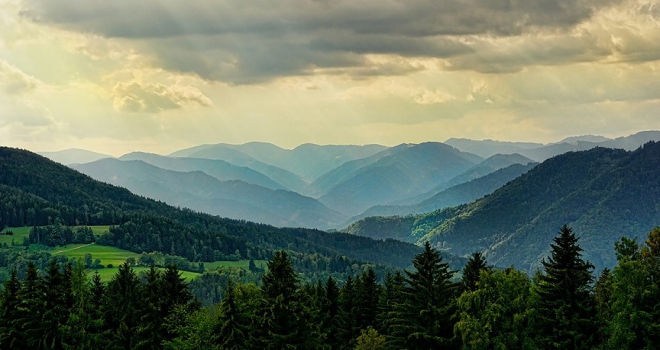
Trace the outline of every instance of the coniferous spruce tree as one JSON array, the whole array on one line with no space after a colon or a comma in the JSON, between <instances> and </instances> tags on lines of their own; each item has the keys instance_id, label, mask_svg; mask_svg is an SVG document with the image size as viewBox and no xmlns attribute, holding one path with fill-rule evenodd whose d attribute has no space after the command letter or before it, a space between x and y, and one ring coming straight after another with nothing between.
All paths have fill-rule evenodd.
<instances>
[{"instance_id":1,"label":"coniferous spruce tree","mask_svg":"<svg viewBox=\"0 0 660 350\"><path fill-rule=\"evenodd\" d=\"M39 275L35 264L31 260L27 266L25 279L22 281L18 296L19 302L16 318L14 321L14 326L21 334L26 344L24 348L38 349L41 343L43 326L42 320L43 316L43 280Z\"/></svg>"},{"instance_id":2,"label":"coniferous spruce tree","mask_svg":"<svg viewBox=\"0 0 660 350\"><path fill-rule=\"evenodd\" d=\"M364 330L370 327L374 328L376 325L376 319L378 312L378 300L382 287L377 282L377 277L373 268L369 268L359 276L356 286L356 300L357 302L355 306L356 321L356 325L359 330Z\"/></svg>"},{"instance_id":3,"label":"coniferous spruce tree","mask_svg":"<svg viewBox=\"0 0 660 350\"><path fill-rule=\"evenodd\" d=\"M0 343L7 349L23 349L27 346L24 337L17 326L15 321L19 315L18 308L20 304L19 294L21 286L17 276L16 270L12 270L10 274L10 278L4 282L4 288L0 296Z\"/></svg>"},{"instance_id":4,"label":"coniferous spruce tree","mask_svg":"<svg viewBox=\"0 0 660 350\"><path fill-rule=\"evenodd\" d=\"M337 338L338 327L337 320L339 312L339 300L340 290L335 281L332 277L329 277L325 285L324 292L324 301L321 307L321 329L325 330L327 343L333 350L338 349Z\"/></svg>"},{"instance_id":5,"label":"coniferous spruce tree","mask_svg":"<svg viewBox=\"0 0 660 350\"><path fill-rule=\"evenodd\" d=\"M594 267L591 263L582 259L581 254L582 248L577 244L578 239L569 227L565 225L560 228L559 235L553 241L551 253L547 260L542 261L544 271L539 277L539 282L534 286L539 298L536 307L540 317L536 326L538 334L537 345L542 348L549 349L591 349L595 342L595 333L597 326L594 299L591 293L593 277L591 273Z\"/></svg>"},{"instance_id":6,"label":"coniferous spruce tree","mask_svg":"<svg viewBox=\"0 0 660 350\"><path fill-rule=\"evenodd\" d=\"M405 271L407 286L404 290L405 301L398 306L398 311L401 318L396 320L396 328L405 336L405 340L401 339L409 349L439 349L456 347L453 341L453 324L452 315L454 315L457 284L450 281L454 272L449 269L448 263L442 262L442 258L436 249L431 248L430 243L427 241L422 252L415 256L413 262L416 272Z\"/></svg>"},{"instance_id":7,"label":"coniferous spruce tree","mask_svg":"<svg viewBox=\"0 0 660 350\"><path fill-rule=\"evenodd\" d=\"M484 255L480 252L474 252L470 257L463 270L462 285L463 290L471 291L475 291L477 288L477 283L479 280L480 274L482 270L488 270L492 269L487 265Z\"/></svg>"},{"instance_id":8,"label":"coniferous spruce tree","mask_svg":"<svg viewBox=\"0 0 660 350\"><path fill-rule=\"evenodd\" d=\"M343 287L341 288L338 302L339 308L337 320L337 342L340 349L353 349L355 341L360 334L360 330L357 324L356 305L357 307L357 293L356 282L349 274Z\"/></svg>"},{"instance_id":9,"label":"coniferous spruce tree","mask_svg":"<svg viewBox=\"0 0 660 350\"><path fill-rule=\"evenodd\" d=\"M405 343L406 337L402 328L406 325L402 322L397 322L397 320L403 321L406 316L405 310L402 306L405 298L404 292L405 286L405 279L400 271L397 271L393 274L388 272L385 277L384 283L384 287L379 298L379 306L378 304L379 313L377 318L378 322L378 329L379 333L384 335L386 347L390 349L400 349L405 348Z\"/></svg>"},{"instance_id":10,"label":"coniferous spruce tree","mask_svg":"<svg viewBox=\"0 0 660 350\"><path fill-rule=\"evenodd\" d=\"M298 288L298 278L285 251L278 251L268 263L268 271L262 278L262 291L264 298L264 316L262 320L262 326L264 333L261 338L263 346L267 349L285 349L290 348L294 349L317 348L313 343L317 340L312 337L305 313L299 299Z\"/></svg>"},{"instance_id":11,"label":"coniferous spruce tree","mask_svg":"<svg viewBox=\"0 0 660 350\"><path fill-rule=\"evenodd\" d=\"M230 350L234 350L249 349L253 341L250 336L250 329L249 318L243 314L243 310L240 310L236 299L234 282L230 279L228 282L227 287L219 307L219 312L218 323L215 330L216 340L220 348Z\"/></svg>"},{"instance_id":12,"label":"coniferous spruce tree","mask_svg":"<svg viewBox=\"0 0 660 350\"><path fill-rule=\"evenodd\" d=\"M124 349L133 349L137 344L137 332L144 305L139 301L140 291L140 283L129 262L126 262L119 266L118 271L108 283L103 294L102 304L105 330L103 341L110 347Z\"/></svg>"}]
</instances>

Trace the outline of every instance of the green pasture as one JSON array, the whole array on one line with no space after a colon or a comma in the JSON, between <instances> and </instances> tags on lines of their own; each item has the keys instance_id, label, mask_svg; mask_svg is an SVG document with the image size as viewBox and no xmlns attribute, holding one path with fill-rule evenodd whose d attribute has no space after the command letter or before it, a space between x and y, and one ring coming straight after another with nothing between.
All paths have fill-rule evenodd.
<instances>
[{"instance_id":1,"label":"green pasture","mask_svg":"<svg viewBox=\"0 0 660 350\"><path fill-rule=\"evenodd\" d=\"M118 248L109 246L105 246L94 244L71 244L65 246L55 247L51 252L52 256L61 255L67 256L67 258L84 258L86 253L90 253L93 259L99 259L103 265L113 264L115 267L121 264L127 259L132 257L137 260L139 256L139 254Z\"/></svg>"},{"instance_id":2,"label":"green pasture","mask_svg":"<svg viewBox=\"0 0 660 350\"><path fill-rule=\"evenodd\" d=\"M0 237L0 245L4 243L11 246L12 240L13 240L15 244L20 245L23 243L24 238L28 238L31 227L16 227L14 228L6 228L1 232ZM5 235L5 231L9 231L13 232L13 235Z\"/></svg>"}]
</instances>

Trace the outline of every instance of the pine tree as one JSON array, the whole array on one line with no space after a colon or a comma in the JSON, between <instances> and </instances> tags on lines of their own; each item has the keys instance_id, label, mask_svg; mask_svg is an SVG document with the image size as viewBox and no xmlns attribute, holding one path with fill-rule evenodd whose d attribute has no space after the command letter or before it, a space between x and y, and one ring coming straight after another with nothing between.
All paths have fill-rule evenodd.
<instances>
[{"instance_id":1,"label":"pine tree","mask_svg":"<svg viewBox=\"0 0 660 350\"><path fill-rule=\"evenodd\" d=\"M337 342L340 349L353 349L355 340L360 334L360 330L357 324L357 316L356 312L357 300L357 294L356 283L353 278L349 275L343 287L341 288L338 302L339 308L337 320Z\"/></svg>"},{"instance_id":2,"label":"pine tree","mask_svg":"<svg viewBox=\"0 0 660 350\"><path fill-rule=\"evenodd\" d=\"M480 274L482 270L490 270L482 253L478 252L474 252L470 257L463 270L462 284L463 290L473 291L477 289L477 283L479 280Z\"/></svg>"},{"instance_id":3,"label":"pine tree","mask_svg":"<svg viewBox=\"0 0 660 350\"><path fill-rule=\"evenodd\" d=\"M325 330L326 334L326 341L333 350L338 348L337 339L337 317L339 313L339 298L340 290L335 281L332 277L329 277L325 285L323 303L321 306L321 329Z\"/></svg>"},{"instance_id":4,"label":"pine tree","mask_svg":"<svg viewBox=\"0 0 660 350\"><path fill-rule=\"evenodd\" d=\"M536 307L540 317L539 323L536 329L539 333L538 345L543 348L550 349L588 349L593 346L596 327L597 323L593 298L591 294L592 271L593 265L582 259L581 254L582 250L577 243L578 239L569 227L565 225L560 229L558 236L553 239L551 254L548 259L542 261L544 271L540 276L539 282L535 286L535 290L539 297Z\"/></svg>"},{"instance_id":5,"label":"pine tree","mask_svg":"<svg viewBox=\"0 0 660 350\"><path fill-rule=\"evenodd\" d=\"M216 332L217 342L220 348L231 350L248 349L253 342L250 338L249 327L249 320L242 310L239 309L236 297L234 283L229 279L227 287L220 305L218 323L216 326Z\"/></svg>"},{"instance_id":6,"label":"pine tree","mask_svg":"<svg viewBox=\"0 0 660 350\"><path fill-rule=\"evenodd\" d=\"M378 313L378 300L382 287L377 282L377 276L372 268L368 268L358 279L358 283L356 283L356 324L358 329L363 330L368 328L366 327L375 327L376 323L376 317Z\"/></svg>"},{"instance_id":7,"label":"pine tree","mask_svg":"<svg viewBox=\"0 0 660 350\"><path fill-rule=\"evenodd\" d=\"M4 288L0 295L0 344L3 344L3 348L10 349L22 349L27 347L26 342L19 328L16 327L15 320L19 317L18 308L20 304L19 294L21 286L14 269L10 274L10 278L4 282Z\"/></svg>"},{"instance_id":8,"label":"pine tree","mask_svg":"<svg viewBox=\"0 0 660 350\"><path fill-rule=\"evenodd\" d=\"M450 280L454 272L450 270L448 264L442 262L442 258L437 250L433 249L428 241L424 244L424 250L414 258L413 262L416 272L405 271L407 286L404 290L405 301L396 307L398 312L402 319L397 320L395 327L401 334L406 336L405 342L410 349L438 349L452 347L453 329L452 315L454 314L457 285Z\"/></svg>"},{"instance_id":9,"label":"pine tree","mask_svg":"<svg viewBox=\"0 0 660 350\"><path fill-rule=\"evenodd\" d=\"M393 274L389 272L385 275L384 286L380 295L378 304L377 329L379 333L384 335L386 342L387 348L395 349L406 348L404 342L405 336L396 326L405 323L396 321L400 320L406 316L399 312L404 308L400 307L404 300L405 280L400 270Z\"/></svg>"},{"instance_id":10,"label":"pine tree","mask_svg":"<svg viewBox=\"0 0 660 350\"><path fill-rule=\"evenodd\" d=\"M27 266L25 279L22 281L18 296L19 301L14 326L21 334L26 341L26 348L36 349L40 348L43 332L43 324L42 320L44 311L43 306L44 300L42 283L43 285L43 280L39 275L35 264L31 260Z\"/></svg>"},{"instance_id":11,"label":"pine tree","mask_svg":"<svg viewBox=\"0 0 660 350\"><path fill-rule=\"evenodd\" d=\"M135 347L138 340L136 336L143 307L141 302L139 293L140 283L135 273L131 267L130 263L126 262L120 265L118 271L107 285L103 294L102 304L103 308L104 324L106 328L105 339L108 347L113 347L123 349L131 349Z\"/></svg>"},{"instance_id":12,"label":"pine tree","mask_svg":"<svg viewBox=\"0 0 660 350\"><path fill-rule=\"evenodd\" d=\"M264 316L262 323L264 333L262 339L264 345L267 349L306 348L316 348L318 343L311 330L308 320L309 316L305 314L304 309L300 302L300 297L298 291L298 278L287 255L284 251L278 251L268 263L268 272L262 276L262 291L264 298Z\"/></svg>"}]
</instances>

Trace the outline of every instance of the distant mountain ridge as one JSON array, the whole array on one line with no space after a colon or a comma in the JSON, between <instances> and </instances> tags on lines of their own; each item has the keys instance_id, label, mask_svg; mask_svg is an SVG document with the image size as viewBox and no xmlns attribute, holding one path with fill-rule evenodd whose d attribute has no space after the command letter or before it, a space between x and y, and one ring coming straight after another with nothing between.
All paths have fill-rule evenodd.
<instances>
[{"instance_id":1,"label":"distant mountain ridge","mask_svg":"<svg viewBox=\"0 0 660 350\"><path fill-rule=\"evenodd\" d=\"M591 149L598 146L631 151L636 149L645 143L651 141L660 141L660 131L643 131L628 136L611 139L600 136L588 135L570 137L556 143L547 144L531 143L511 142L488 140L450 139L444 142L464 151L473 153L486 158L496 154L505 154L518 153L524 156L540 162L557 155L572 151L582 151Z\"/></svg>"},{"instance_id":2,"label":"distant mountain ridge","mask_svg":"<svg viewBox=\"0 0 660 350\"><path fill-rule=\"evenodd\" d=\"M284 227L328 228L345 219L342 215L327 208L317 201L294 192L282 190L274 190L237 180L221 181L201 171L182 172L162 169L140 160L123 160L106 159L95 162L73 166L73 168L100 181L127 188L137 194L163 201L171 205L185 207L215 215L237 219L241 219ZM150 157L164 162L168 159ZM195 159L182 159L183 163ZM173 158L175 164L177 159Z\"/></svg>"},{"instance_id":3,"label":"distant mountain ridge","mask_svg":"<svg viewBox=\"0 0 660 350\"><path fill-rule=\"evenodd\" d=\"M479 162L481 158L472 154L462 152L450 146L440 143L433 143L429 142L416 145L405 145L372 163L355 170L348 179L335 185L325 194L318 199L323 203L331 208L346 214L363 211L374 205L386 203L423 193L465 171Z\"/></svg>"}]
</instances>

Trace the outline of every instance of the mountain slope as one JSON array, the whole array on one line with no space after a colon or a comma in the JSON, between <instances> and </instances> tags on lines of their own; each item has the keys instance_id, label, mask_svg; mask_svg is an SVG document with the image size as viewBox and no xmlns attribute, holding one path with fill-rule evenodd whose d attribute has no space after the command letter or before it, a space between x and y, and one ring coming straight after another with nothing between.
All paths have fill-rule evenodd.
<instances>
[{"instance_id":1,"label":"mountain slope","mask_svg":"<svg viewBox=\"0 0 660 350\"><path fill-rule=\"evenodd\" d=\"M169 156L176 157L184 156L191 158L200 158L220 160L239 166L247 167L257 171L269 177L278 183L293 191L303 194L309 183L299 176L287 170L261 162L226 144L218 144L216 145L203 145L189 150L185 150L173 153Z\"/></svg>"},{"instance_id":2,"label":"mountain slope","mask_svg":"<svg viewBox=\"0 0 660 350\"><path fill-rule=\"evenodd\" d=\"M282 229L241 221L225 219L179 209L135 195L125 189L102 183L67 167L30 152L22 150L0 147L0 225L21 226L45 225L54 221L67 225L114 225L109 234L102 237L106 243L136 252L149 251L163 251L180 255L192 261L211 261L220 256L232 255L241 258L268 259L274 250L283 249L303 254L316 254L327 257L344 257L404 267L408 266L413 256L419 252L419 248L412 245L394 241L379 241L337 233L327 233L316 230L300 229Z\"/></svg>"},{"instance_id":3,"label":"mountain slope","mask_svg":"<svg viewBox=\"0 0 660 350\"><path fill-rule=\"evenodd\" d=\"M442 191L421 202L414 205L400 206L375 206L370 208L356 217L351 218L348 222L353 223L359 220L372 216L383 216L420 214L430 212L448 207L456 206L469 203L491 193L530 170L537 164L535 163L530 163L526 165L514 164L474 180L456 185Z\"/></svg>"},{"instance_id":4,"label":"mountain slope","mask_svg":"<svg viewBox=\"0 0 660 350\"><path fill-rule=\"evenodd\" d=\"M237 166L221 160L217 160L197 158L178 158L161 156L153 154L138 152L135 152L119 157L119 160L139 160L163 169L182 172L197 171L201 171L222 181L235 180L240 180L249 183L272 189L286 189L286 187L276 182L267 176L257 171L250 168Z\"/></svg>"},{"instance_id":5,"label":"mountain slope","mask_svg":"<svg viewBox=\"0 0 660 350\"><path fill-rule=\"evenodd\" d=\"M73 166L75 169L98 180L127 188L135 193L164 201L171 205L184 206L211 214L281 226L296 226L316 228L326 228L339 222L343 217L327 208L317 201L290 191L274 190L236 180L228 181L221 181L200 171L184 172L165 170L141 161L124 161L108 159L91 163Z\"/></svg>"},{"instance_id":6,"label":"mountain slope","mask_svg":"<svg viewBox=\"0 0 660 350\"><path fill-rule=\"evenodd\" d=\"M572 152L551 158L492 194L470 204L426 214L407 219L409 227L407 234L418 240L429 240L458 255L466 255L476 251L485 251L490 261L501 266L513 265L533 271L547 254L549 245L559 227L564 224L572 226L581 239L580 243L587 258L598 267L612 266L615 262L613 245L622 235L643 237L655 226L660 224L660 143L650 143L633 152L600 148L579 152ZM380 219L379 225L386 228L388 219L392 222L392 226L401 227L401 218ZM354 230L355 233L374 236L374 232Z\"/></svg>"},{"instance_id":7,"label":"mountain slope","mask_svg":"<svg viewBox=\"0 0 660 350\"><path fill-rule=\"evenodd\" d=\"M406 145L368 165L362 167L351 173L351 177L335 186L319 199L322 203L331 208L349 215L355 215L375 205L388 203L418 194L423 193L461 173L473 166L482 159L477 156L463 152L441 143L425 143L417 145Z\"/></svg>"}]
</instances>

